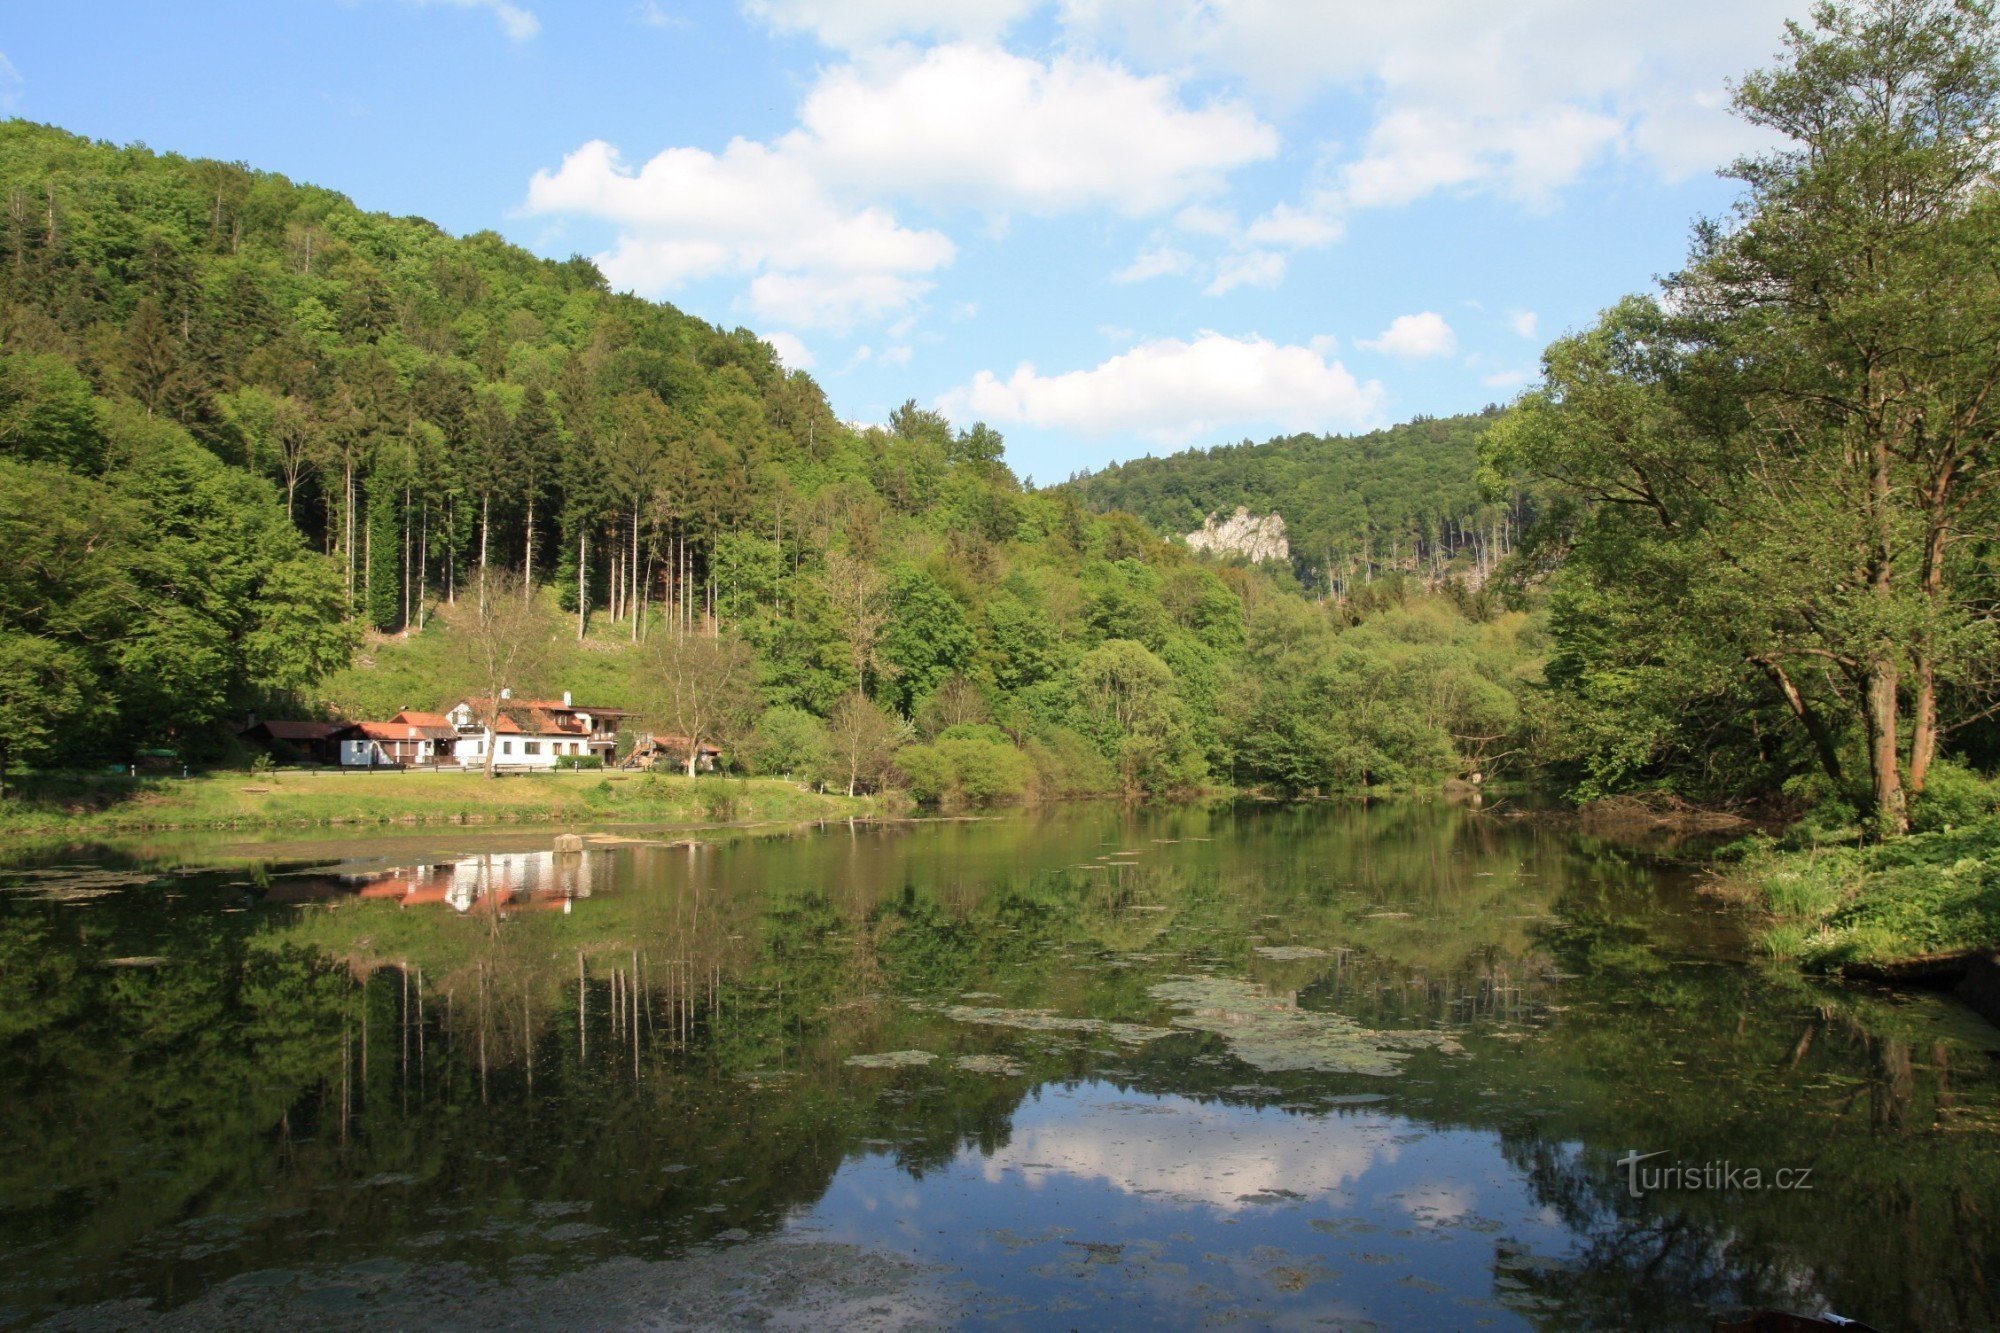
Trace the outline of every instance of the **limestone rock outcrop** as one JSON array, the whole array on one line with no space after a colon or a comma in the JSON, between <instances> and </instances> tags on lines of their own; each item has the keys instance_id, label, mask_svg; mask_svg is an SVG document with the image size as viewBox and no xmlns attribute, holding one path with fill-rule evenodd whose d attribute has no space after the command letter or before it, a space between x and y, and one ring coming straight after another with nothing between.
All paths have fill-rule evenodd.
<instances>
[{"instance_id":1,"label":"limestone rock outcrop","mask_svg":"<svg viewBox=\"0 0 2000 1333\"><path fill-rule=\"evenodd\" d=\"M1221 555L1241 555L1253 562L1284 561L1290 558L1287 530L1283 518L1275 512L1264 516L1253 516L1246 507L1239 506L1231 517L1219 522L1214 514L1208 515L1201 529L1186 535L1188 547Z\"/></svg>"}]
</instances>

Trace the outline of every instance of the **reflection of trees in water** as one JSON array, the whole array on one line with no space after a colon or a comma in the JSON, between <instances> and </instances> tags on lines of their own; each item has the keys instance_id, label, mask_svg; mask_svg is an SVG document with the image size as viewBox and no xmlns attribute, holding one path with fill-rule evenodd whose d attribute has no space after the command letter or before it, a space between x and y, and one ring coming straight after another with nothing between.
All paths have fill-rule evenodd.
<instances>
[{"instance_id":1,"label":"reflection of trees in water","mask_svg":"<svg viewBox=\"0 0 2000 1333\"><path fill-rule=\"evenodd\" d=\"M1681 889L1641 854L1443 808L1412 805L1269 811L1071 811L1019 820L843 829L703 847L627 846L577 857L486 862L463 905L421 900L442 881L426 872L373 896L350 884L332 904L161 913L140 894L101 899L81 933L54 910L0 904L0 1030L12 1122L0 1181L7 1240L56 1234L76 1290L119 1295L137 1252L144 1290L183 1297L245 1265L368 1254L447 1225L482 1232L481 1264L542 1250L533 1205L583 1199L607 1236L572 1253L673 1247L736 1227L757 1232L818 1198L846 1156L879 1149L916 1174L1006 1144L1018 1100L1039 1081L1106 1076L1120 1085L1254 1105L1306 1105L1322 1093L1381 1089L1295 1074L1248 1080L1218 1040L1193 1035L1114 1052L955 1024L901 1002L997 991L1007 1005L1137 1023L1165 1021L1147 989L1163 976L1209 967L1376 1027L1448 1027L1465 1033L1472 1057L1423 1057L1420 1076L1395 1085L1396 1107L1426 1124L1494 1130L1539 1196L1578 1230L1577 1274L1503 1254L1507 1282L1543 1292L1571 1322L1638 1320L1628 1289L1655 1294L1662 1310L1784 1294L1799 1279L1793 1254L1828 1255L1834 1292L1883 1290L1882 1321L1944 1326L1994 1321L1976 1264L1996 1236L1976 1205L1999 1181L1976 1136L1941 1132L1953 1101L1991 1108L1991 1071L1950 1067L1916 1025L1822 1014L1741 970L1680 966L1702 933L1678 917ZM1837 1216L1791 1201L1676 1200L1673 1213L1626 1209L1617 1173L1594 1159L1630 1148L1788 1163L1804 1143L1847 1183L1809 1196ZM243 1246L191 1262L160 1240L179 1216L254 1212ZM848 1053L918 1048L947 1057L920 1074L846 1069ZM1020 1081L960 1072L949 1055L1010 1053L1031 1071ZM172 967L105 970L106 953L169 955ZM182 891L235 902L241 883L194 879ZM1257 945L1324 947L1327 957L1273 961ZM163 1152L179 1165L164 1182L131 1169Z\"/></svg>"},{"instance_id":2,"label":"reflection of trees in water","mask_svg":"<svg viewBox=\"0 0 2000 1333\"><path fill-rule=\"evenodd\" d=\"M1609 969L1576 978L1567 991L1572 1008L1537 1039L1535 1077L1550 1084L1541 1109L1517 1103L1497 1113L1468 1101L1461 1112L1470 1124L1491 1123L1539 1201L1555 1210L1580 1241L1576 1254L1532 1261L1500 1252L1495 1273L1546 1299L1564 1326L1702 1326L1707 1308L1738 1303L1835 1310L1885 1326L1969 1328L2000 1324L2000 1294L1991 1290L1987 1259L2000 1250L2000 1220L1981 1204L2000 1186L2000 1157L1990 1150L1992 1125L1960 1123L1951 1048L1940 1043L1927 1051L1876 1029L1911 1018L1800 1007L1793 1025L1759 980L1731 973L1674 985ZM1665 1153L1646 1165L1729 1163L1761 1172L1763 1189L1658 1191L1634 1200L1616 1159L1627 1151ZM1811 1191L1776 1190L1772 1173L1811 1168ZM1982 1104L1991 1107L1991 1070L1985 1070Z\"/></svg>"}]
</instances>

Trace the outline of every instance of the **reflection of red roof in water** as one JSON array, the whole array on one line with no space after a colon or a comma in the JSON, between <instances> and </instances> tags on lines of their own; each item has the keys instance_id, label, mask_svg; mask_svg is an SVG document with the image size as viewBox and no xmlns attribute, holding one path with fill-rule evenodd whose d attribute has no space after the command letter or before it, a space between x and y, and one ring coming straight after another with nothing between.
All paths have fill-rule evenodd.
<instances>
[{"instance_id":1,"label":"reflection of red roof in water","mask_svg":"<svg viewBox=\"0 0 2000 1333\"><path fill-rule=\"evenodd\" d=\"M394 874L363 886L358 895L363 899L394 900L404 907L420 904L445 903L450 885L449 872L437 870L427 870L418 872Z\"/></svg>"}]
</instances>

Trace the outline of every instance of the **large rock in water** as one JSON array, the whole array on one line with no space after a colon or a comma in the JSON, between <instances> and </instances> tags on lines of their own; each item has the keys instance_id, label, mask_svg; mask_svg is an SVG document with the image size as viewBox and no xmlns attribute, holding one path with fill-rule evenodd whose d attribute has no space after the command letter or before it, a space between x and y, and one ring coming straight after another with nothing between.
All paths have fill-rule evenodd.
<instances>
[{"instance_id":1,"label":"large rock in water","mask_svg":"<svg viewBox=\"0 0 2000 1333\"><path fill-rule=\"evenodd\" d=\"M582 836L574 833L558 834L554 841L554 849L558 854L579 853L584 850L585 844Z\"/></svg>"},{"instance_id":2,"label":"large rock in water","mask_svg":"<svg viewBox=\"0 0 2000 1333\"><path fill-rule=\"evenodd\" d=\"M1208 515L1201 530L1186 535L1188 547L1224 555L1243 555L1253 562L1290 560L1286 522L1276 513L1260 517L1251 515L1247 507L1239 506L1231 517L1218 523L1216 515Z\"/></svg>"}]
</instances>

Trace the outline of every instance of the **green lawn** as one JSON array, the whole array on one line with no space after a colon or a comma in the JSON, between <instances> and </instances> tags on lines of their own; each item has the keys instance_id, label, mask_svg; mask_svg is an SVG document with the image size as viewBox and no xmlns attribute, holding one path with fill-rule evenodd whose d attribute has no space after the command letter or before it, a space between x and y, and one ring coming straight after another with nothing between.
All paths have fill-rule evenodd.
<instances>
[{"instance_id":1,"label":"green lawn","mask_svg":"<svg viewBox=\"0 0 2000 1333\"><path fill-rule=\"evenodd\" d=\"M0 804L0 831L26 833L326 825L578 822L719 822L837 818L875 813L875 799L817 794L780 779L611 773L592 771L486 779L476 774L420 771L356 772L282 770L270 773L218 772L187 778L44 779Z\"/></svg>"}]
</instances>

